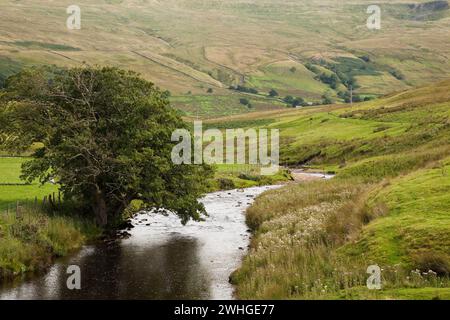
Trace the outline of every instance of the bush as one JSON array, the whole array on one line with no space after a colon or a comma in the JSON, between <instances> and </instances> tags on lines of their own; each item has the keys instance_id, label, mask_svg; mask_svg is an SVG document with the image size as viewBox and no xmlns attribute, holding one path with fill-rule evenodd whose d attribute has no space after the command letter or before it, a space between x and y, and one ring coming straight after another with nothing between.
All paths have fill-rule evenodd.
<instances>
[{"instance_id":1,"label":"bush","mask_svg":"<svg viewBox=\"0 0 450 320\"><path fill-rule=\"evenodd\" d=\"M338 77L334 74L328 75L324 73L323 73L319 76L319 80L324 83L329 85L332 89L336 89L339 81Z\"/></svg>"},{"instance_id":2,"label":"bush","mask_svg":"<svg viewBox=\"0 0 450 320\"><path fill-rule=\"evenodd\" d=\"M293 96L287 95L283 100L284 102L293 107L301 106L306 104L305 100L302 98L294 98Z\"/></svg>"},{"instance_id":3,"label":"bush","mask_svg":"<svg viewBox=\"0 0 450 320\"><path fill-rule=\"evenodd\" d=\"M399 71L394 69L392 70L390 70L389 73L398 80L403 80L405 79L404 75Z\"/></svg>"},{"instance_id":4,"label":"bush","mask_svg":"<svg viewBox=\"0 0 450 320\"><path fill-rule=\"evenodd\" d=\"M258 94L258 92L257 90L253 88L249 88L244 86L239 85L235 87L230 87L231 89L241 92L254 94Z\"/></svg>"},{"instance_id":5,"label":"bush","mask_svg":"<svg viewBox=\"0 0 450 320\"><path fill-rule=\"evenodd\" d=\"M247 106L250 105L250 101L249 100L245 98L241 98L240 100L240 104Z\"/></svg>"},{"instance_id":6,"label":"bush","mask_svg":"<svg viewBox=\"0 0 450 320\"><path fill-rule=\"evenodd\" d=\"M226 190L235 189L235 185L233 181L233 180L225 178L220 178L218 179L219 187L222 190Z\"/></svg>"},{"instance_id":7,"label":"bush","mask_svg":"<svg viewBox=\"0 0 450 320\"><path fill-rule=\"evenodd\" d=\"M261 176L253 175L246 173L240 173L238 177L241 179L245 180L256 181L257 181L257 182L261 180Z\"/></svg>"},{"instance_id":8,"label":"bush","mask_svg":"<svg viewBox=\"0 0 450 320\"><path fill-rule=\"evenodd\" d=\"M269 93L269 94L270 97L274 97L279 96L278 92L276 90L272 89L271 89Z\"/></svg>"},{"instance_id":9,"label":"bush","mask_svg":"<svg viewBox=\"0 0 450 320\"><path fill-rule=\"evenodd\" d=\"M450 265L448 257L441 253L437 252L427 251L416 254L412 257L413 265L413 269L417 269L423 272L427 272L431 270L435 272L440 276L446 276L450 274Z\"/></svg>"}]
</instances>

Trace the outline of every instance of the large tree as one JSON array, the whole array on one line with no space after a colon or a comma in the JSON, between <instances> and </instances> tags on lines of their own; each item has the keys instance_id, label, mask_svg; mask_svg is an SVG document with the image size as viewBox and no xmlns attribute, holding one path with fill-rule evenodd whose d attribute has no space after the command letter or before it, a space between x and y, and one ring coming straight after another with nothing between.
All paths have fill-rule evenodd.
<instances>
[{"instance_id":1,"label":"large tree","mask_svg":"<svg viewBox=\"0 0 450 320\"><path fill-rule=\"evenodd\" d=\"M151 83L142 79L135 73L114 68L87 67L70 69L46 68L27 69L8 79L5 90L2 94L3 103L2 117L8 124L2 128L5 134L14 135L15 139L9 139L9 147L16 149L27 149L31 143L39 142L41 146L35 152L32 160L23 165L23 177L30 181L39 178L43 184L53 178L57 180L65 197L76 199L95 215L98 224L104 226L113 218L118 217L134 198L142 201L147 207L170 210L177 213L185 224L189 219L200 219L205 209L197 200L204 190L205 179L212 173L208 166L176 165L171 162L172 141L171 136L174 130L187 127L169 104L166 93L161 91Z\"/></svg>"}]
</instances>

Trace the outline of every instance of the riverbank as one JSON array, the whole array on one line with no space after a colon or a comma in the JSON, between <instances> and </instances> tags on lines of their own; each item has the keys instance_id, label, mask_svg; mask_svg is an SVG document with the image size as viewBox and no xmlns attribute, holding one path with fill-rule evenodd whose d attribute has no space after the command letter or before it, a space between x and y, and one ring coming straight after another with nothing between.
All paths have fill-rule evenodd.
<instances>
[{"instance_id":1,"label":"riverbank","mask_svg":"<svg viewBox=\"0 0 450 320\"><path fill-rule=\"evenodd\" d=\"M38 182L27 184L20 179L21 165L30 158L24 157L0 157L0 278L8 279L29 273L39 272L49 267L56 258L63 257L74 253L89 241L99 238L103 231L98 229L93 222L76 216L50 214L42 207L41 202L44 196L57 192L57 186L50 184L40 186ZM215 178L209 183L211 192L241 188L245 188L288 181L292 178L286 170L280 171L278 175L267 177L260 176L256 166L228 166L224 165L217 168ZM132 203L125 214L131 216L140 208Z\"/></svg>"},{"instance_id":2,"label":"riverbank","mask_svg":"<svg viewBox=\"0 0 450 320\"><path fill-rule=\"evenodd\" d=\"M50 214L42 204L42 198L57 191L57 186L50 184L40 186L38 182L32 183L26 183L20 179L22 164L30 158L24 157L8 157L2 156L0 162L0 279L10 279L24 274L42 271L52 264L55 258L66 256L81 248L86 242L100 235L100 230L95 227L94 223L76 216L71 216L59 214Z\"/></svg>"},{"instance_id":3,"label":"riverbank","mask_svg":"<svg viewBox=\"0 0 450 320\"><path fill-rule=\"evenodd\" d=\"M200 200L205 206L208 215L203 222L190 221L184 226L175 214L164 215L153 212L148 212L137 215L130 221L133 226L129 231L129 236L110 243L98 242L83 246L82 250L66 258L57 260L46 273L19 281L0 285L0 299L189 299L233 299L234 288L229 282L229 276L240 264L249 244L250 234L245 223L245 210L260 193L280 186L266 186L209 193ZM68 265L79 265L82 276L82 290L68 290L66 284L67 275L66 271Z\"/></svg>"},{"instance_id":4,"label":"riverbank","mask_svg":"<svg viewBox=\"0 0 450 320\"><path fill-rule=\"evenodd\" d=\"M388 181L367 183L359 178L342 178L338 175L335 179L305 182L265 193L247 211L247 222L253 231L251 248L240 269L233 274L232 281L237 287L237 296L242 299L450 299L450 242L449 233L450 217L448 210L450 203L450 157L434 164L430 169L422 169ZM377 264L382 268L382 290L369 290L366 286L368 266Z\"/></svg>"},{"instance_id":5,"label":"riverbank","mask_svg":"<svg viewBox=\"0 0 450 320\"><path fill-rule=\"evenodd\" d=\"M49 267L54 261L57 258L66 256L81 248L88 240L93 239L99 236L100 231L92 222L76 217L50 215L40 209L34 209L20 206L9 212L0 212L0 280L5 279L9 279L23 274L30 273L39 272Z\"/></svg>"},{"instance_id":6,"label":"riverbank","mask_svg":"<svg viewBox=\"0 0 450 320\"><path fill-rule=\"evenodd\" d=\"M449 92L450 82L446 81L425 87L397 93L371 101L347 106L332 106L302 109L288 115L267 115L265 127L280 129L280 162L294 166L307 166L309 171L318 170L336 174L335 179L300 183L261 195L247 213L247 221L254 233L251 249L242 266L232 277L239 298L251 299L445 299L450 297L450 188L449 184L450 128L449 118L450 102ZM376 264L382 268L383 290L369 290L366 285L368 267ZM234 120L246 120L250 126L252 118Z\"/></svg>"},{"instance_id":7,"label":"riverbank","mask_svg":"<svg viewBox=\"0 0 450 320\"><path fill-rule=\"evenodd\" d=\"M232 165L224 164L215 166L215 176L209 183L209 192L247 188L285 183L293 181L295 180L288 169L282 167L275 175L262 176L260 173L261 167L254 165Z\"/></svg>"}]
</instances>

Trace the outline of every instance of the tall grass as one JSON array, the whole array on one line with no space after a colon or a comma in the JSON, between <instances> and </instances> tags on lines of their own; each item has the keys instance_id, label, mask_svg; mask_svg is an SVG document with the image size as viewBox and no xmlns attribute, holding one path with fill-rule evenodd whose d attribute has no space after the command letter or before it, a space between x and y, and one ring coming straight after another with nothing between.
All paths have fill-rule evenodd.
<instances>
[{"instance_id":1,"label":"tall grass","mask_svg":"<svg viewBox=\"0 0 450 320\"><path fill-rule=\"evenodd\" d=\"M387 183L369 184L357 179L349 180L318 181L268 192L259 197L256 202L248 211L247 222L255 231L249 254L245 259L241 268L232 275L232 282L237 285L237 295L244 299L326 299L353 298L357 299L388 298L402 298L402 293L399 289L415 290L416 294L423 293L424 288L436 288L425 295L428 299L431 295L439 298L450 285L449 277L440 277L436 271L410 269L402 265L380 264L382 271L383 293L370 291L365 287L368 276L366 272L368 266L377 263L364 255L349 255L339 249L345 244L350 244L358 239L361 229L370 221L386 214L388 209L380 207L372 208L367 206L367 200L372 191L383 187ZM422 261L427 265L434 260L425 257Z\"/></svg>"},{"instance_id":2,"label":"tall grass","mask_svg":"<svg viewBox=\"0 0 450 320\"><path fill-rule=\"evenodd\" d=\"M391 224L379 224L382 218L390 215L394 205L405 206L404 212L395 225L403 223L409 235L404 239L421 240L437 227L443 233L449 218L443 213L414 229L414 218L407 213L416 213L419 219L426 218L426 208L431 212L437 208L446 207L433 205L433 200L447 201L448 193L441 181L446 172L438 162L449 155L448 142L437 140L404 153L380 156L357 162L341 170L335 179L328 181L318 181L300 185L290 186L262 194L247 212L247 222L254 232L250 251L241 268L233 274L232 279L237 286L238 297L246 299L271 299L404 298L450 298L450 273L448 256L440 253L439 247L447 248L447 237L441 237L434 242L427 241L429 255L420 250L409 250L409 256L402 251L390 253L389 248L392 244L379 241L401 241L394 235L384 235ZM382 268L383 292L374 292L366 289L367 267L378 263ZM437 193L430 192L430 199L422 200L420 208L407 211L409 191L414 193L410 196L413 201L423 179L424 186L433 187ZM397 190L405 199L398 203L393 199L383 201L376 196L382 193L389 194L391 185L402 186L401 192ZM391 263L389 259L377 259L384 254L395 254L399 263ZM373 222L377 223L371 232L360 233ZM405 176L407 183L402 184L403 178L393 179L413 172L412 177ZM423 172L415 173L418 168L431 168ZM381 255L375 256L371 253L375 248ZM358 242L362 236L365 242ZM402 240L402 246L409 246Z\"/></svg>"},{"instance_id":3,"label":"tall grass","mask_svg":"<svg viewBox=\"0 0 450 320\"><path fill-rule=\"evenodd\" d=\"M0 211L0 278L10 278L21 273L39 271L46 267L52 262L53 258L64 256L81 247L87 240L99 235L100 231L92 222L78 217L72 217L60 215L50 215L41 208L34 208L30 206L21 206L18 211Z\"/></svg>"}]
</instances>

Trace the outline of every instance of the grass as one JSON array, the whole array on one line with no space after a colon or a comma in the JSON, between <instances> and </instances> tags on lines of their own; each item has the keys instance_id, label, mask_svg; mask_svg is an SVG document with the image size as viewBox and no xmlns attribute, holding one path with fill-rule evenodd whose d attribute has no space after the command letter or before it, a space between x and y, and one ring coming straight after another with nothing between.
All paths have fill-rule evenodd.
<instances>
[{"instance_id":1,"label":"grass","mask_svg":"<svg viewBox=\"0 0 450 320\"><path fill-rule=\"evenodd\" d=\"M0 157L0 210L5 210L8 206L15 207L17 202L22 203L32 201L36 198L40 201L43 197L58 191L58 186L50 184L41 185L37 182L35 182L28 184L24 181L20 179L21 171L21 165L28 159L21 157Z\"/></svg>"},{"instance_id":2,"label":"grass","mask_svg":"<svg viewBox=\"0 0 450 320\"><path fill-rule=\"evenodd\" d=\"M329 181L321 181L286 187L263 194L247 212L247 223L254 232L250 251L243 264L232 276L239 297L245 299L449 299L450 289L450 211L450 147L448 115L450 82L446 81L437 85L391 95L381 99L349 107L328 107L301 110L294 114L267 115L272 121L270 127L281 126L281 135L285 137L282 158L289 156L292 162L336 171L337 177ZM377 263L382 269L382 291L368 290L366 268ZM339 125L348 120L348 131Z\"/></svg>"},{"instance_id":3,"label":"grass","mask_svg":"<svg viewBox=\"0 0 450 320\"><path fill-rule=\"evenodd\" d=\"M220 165L215 165L216 170L214 179L210 182L209 191L246 188L258 186L269 185L280 183L284 183L292 180L292 177L286 169L280 169L280 171L274 175L266 176L261 175L261 167L254 165L239 165L235 164L231 165L225 164Z\"/></svg>"},{"instance_id":4,"label":"grass","mask_svg":"<svg viewBox=\"0 0 450 320\"><path fill-rule=\"evenodd\" d=\"M64 256L79 248L87 241L100 235L100 230L95 227L94 223L82 217L59 214L50 214L42 205L41 201L43 197L57 191L57 186L49 184L41 186L37 183L25 184L19 179L22 164L28 158L12 157L0 157L0 278L11 278L23 273L40 271L49 266L54 258ZM39 201L34 203L35 198Z\"/></svg>"},{"instance_id":5,"label":"grass","mask_svg":"<svg viewBox=\"0 0 450 320\"><path fill-rule=\"evenodd\" d=\"M58 190L56 186L48 184L41 186L37 184L32 185L6 186L0 186L0 210L6 209L9 205L12 209L16 204L17 202L22 203L33 201L37 197L38 200L42 200L44 197L49 195Z\"/></svg>"},{"instance_id":6,"label":"grass","mask_svg":"<svg viewBox=\"0 0 450 320\"><path fill-rule=\"evenodd\" d=\"M0 185L11 184L24 184L24 181L19 178L21 173L21 166L26 160L26 158L12 157L9 158L5 157L0 159L0 172L2 173L0 177Z\"/></svg>"},{"instance_id":7,"label":"grass","mask_svg":"<svg viewBox=\"0 0 450 320\"><path fill-rule=\"evenodd\" d=\"M21 47L32 48L38 48L54 50L61 51L79 51L80 49L66 45L49 43L44 43L36 41L16 41L15 40L14 45Z\"/></svg>"},{"instance_id":8,"label":"grass","mask_svg":"<svg viewBox=\"0 0 450 320\"><path fill-rule=\"evenodd\" d=\"M30 207L22 206L16 214L15 210L8 213L4 211L0 211L0 279L9 278L25 273L41 271L50 265L55 257L62 257L78 249L88 240L98 236L100 232L92 222L74 217L62 216L51 216L47 214L40 208L34 209Z\"/></svg>"},{"instance_id":9,"label":"grass","mask_svg":"<svg viewBox=\"0 0 450 320\"><path fill-rule=\"evenodd\" d=\"M321 96L329 87L314 79L314 74L310 71L306 69L304 65L294 61L283 61L273 63L266 66L262 67L260 71L253 75L251 75L248 82L250 86L262 89L267 92L274 88L282 97L289 95L312 99L319 101L321 100Z\"/></svg>"},{"instance_id":10,"label":"grass","mask_svg":"<svg viewBox=\"0 0 450 320\"><path fill-rule=\"evenodd\" d=\"M392 94L382 98L368 102L351 106L345 105L337 105L322 107L311 107L294 110L269 111L208 120L208 126L213 126L225 122L232 127L236 124L257 124L267 120L263 127L280 129L281 139L281 160L283 164L318 166L339 166L343 164L347 165L366 159L384 155L394 155L432 142L436 145L429 145L430 152L439 144L446 144L449 128L450 107L449 81L444 81L426 87Z\"/></svg>"},{"instance_id":11,"label":"grass","mask_svg":"<svg viewBox=\"0 0 450 320\"><path fill-rule=\"evenodd\" d=\"M413 268L420 268L417 261L422 254L441 256L443 263L447 262L447 270L450 274L450 235L449 231L450 221L450 216L448 211L450 207L450 157L437 164L435 168L418 170L408 175L392 180L389 185L380 190L376 190L368 203L372 211L381 206L385 207L389 214L374 221L364 228L357 243L345 246L342 250L351 254L359 255L367 253L367 258L372 260L390 264L403 263Z\"/></svg>"},{"instance_id":12,"label":"grass","mask_svg":"<svg viewBox=\"0 0 450 320\"><path fill-rule=\"evenodd\" d=\"M226 116L265 110L284 108L284 104L276 100L266 98L256 95L233 94L228 95L198 95L176 96L172 97L171 100L172 105L183 112L185 116L205 118L221 116ZM251 107L249 107L240 103L240 98L245 98L249 100Z\"/></svg>"},{"instance_id":13,"label":"grass","mask_svg":"<svg viewBox=\"0 0 450 320\"><path fill-rule=\"evenodd\" d=\"M256 87L260 92L266 93L273 87L283 95L290 94L313 100L319 99L329 88L315 79L315 75L304 68L309 61L319 66L321 60L335 65L338 70L355 75L361 87L356 93L377 95L389 92L393 87L404 89L449 77L449 49L446 45L448 25L446 20L448 9L425 19L409 19L415 15L405 4L383 4L383 30L374 33L365 27L367 3L362 0L337 2L329 0L297 1L263 0L206 2L201 0L181 1L165 1L163 6L158 1L137 2L132 0L92 2L87 0L80 0L78 4L82 10L82 30L70 32L65 28L67 4L46 0L40 2L26 0L22 1L6 1L0 5L5 18L0 24L3 36L0 42L0 80L19 69L22 65L39 64L54 64L64 66L75 66L83 63L116 65L140 72L145 78L170 91L177 97L175 104L190 115L213 116L248 112L237 104L233 91L227 89L230 85L243 84ZM259 98L260 102L255 101L256 108L279 108L275 100ZM207 89L212 87L216 102L204 102ZM397 70L406 77L401 80L396 79L387 70ZM360 56L369 56L370 62L363 63ZM228 109L223 103L228 97L231 101ZM337 90L332 90L332 95L336 96ZM296 72L289 71L294 65Z\"/></svg>"}]
</instances>

